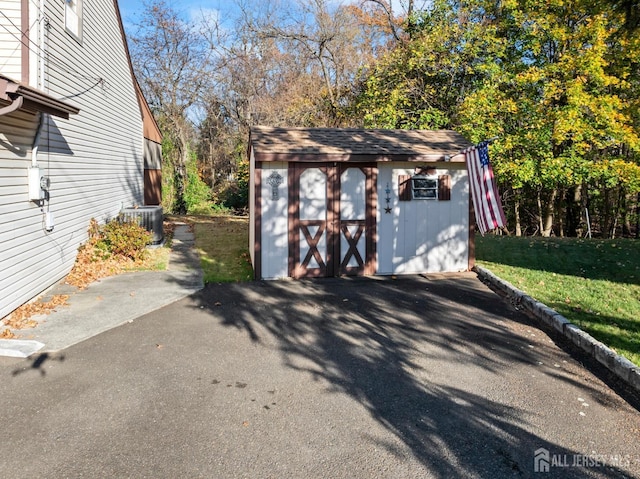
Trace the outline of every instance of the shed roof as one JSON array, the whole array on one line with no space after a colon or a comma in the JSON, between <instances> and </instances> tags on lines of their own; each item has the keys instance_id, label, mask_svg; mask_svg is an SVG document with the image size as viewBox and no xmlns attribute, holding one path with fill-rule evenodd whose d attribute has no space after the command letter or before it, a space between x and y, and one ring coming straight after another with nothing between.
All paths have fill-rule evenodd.
<instances>
[{"instance_id":1,"label":"shed roof","mask_svg":"<svg viewBox=\"0 0 640 479\"><path fill-rule=\"evenodd\" d=\"M292 128L257 126L251 128L250 145L256 161L431 161L465 161L461 151L472 146L462 135L450 130L404 130L317 128Z\"/></svg>"}]
</instances>

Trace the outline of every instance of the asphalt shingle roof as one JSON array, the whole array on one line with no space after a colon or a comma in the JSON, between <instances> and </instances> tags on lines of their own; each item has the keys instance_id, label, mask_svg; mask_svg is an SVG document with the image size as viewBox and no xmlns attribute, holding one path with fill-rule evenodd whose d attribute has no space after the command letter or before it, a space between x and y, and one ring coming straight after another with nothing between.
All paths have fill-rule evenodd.
<instances>
[{"instance_id":1,"label":"asphalt shingle roof","mask_svg":"<svg viewBox=\"0 0 640 479\"><path fill-rule=\"evenodd\" d=\"M442 160L446 155L454 161L461 161L462 157L453 158L471 145L462 135L450 130L393 130L371 129L307 128L289 128L258 126L251 128L250 145L258 161L301 161L319 156L338 161L377 159L379 161L407 160L412 161L428 160L433 161ZM319 157L314 161L322 161Z\"/></svg>"}]
</instances>

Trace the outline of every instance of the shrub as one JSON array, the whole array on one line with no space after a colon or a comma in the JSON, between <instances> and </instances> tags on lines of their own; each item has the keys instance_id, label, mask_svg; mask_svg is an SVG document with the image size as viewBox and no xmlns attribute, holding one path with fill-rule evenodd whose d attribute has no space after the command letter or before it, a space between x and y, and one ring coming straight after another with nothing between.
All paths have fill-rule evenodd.
<instances>
[{"instance_id":1,"label":"shrub","mask_svg":"<svg viewBox=\"0 0 640 479\"><path fill-rule=\"evenodd\" d=\"M143 259L146 252L145 246L150 243L152 239L151 233L134 221L123 220L121 217L108 223L101 228L101 236L96 245L97 249L102 249L101 244L106 246L107 251L114 255L124 256L133 260L139 260Z\"/></svg>"}]
</instances>

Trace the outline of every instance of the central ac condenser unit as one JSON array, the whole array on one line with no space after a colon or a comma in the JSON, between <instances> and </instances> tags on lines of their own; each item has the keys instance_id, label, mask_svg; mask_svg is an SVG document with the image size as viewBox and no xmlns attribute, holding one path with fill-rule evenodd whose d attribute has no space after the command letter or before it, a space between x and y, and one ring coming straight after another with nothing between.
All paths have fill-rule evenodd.
<instances>
[{"instance_id":1,"label":"central ac condenser unit","mask_svg":"<svg viewBox=\"0 0 640 479\"><path fill-rule=\"evenodd\" d=\"M152 244L156 245L161 243L164 239L163 228L163 211L162 206L142 206L138 207L122 208L121 215L122 220L127 221L136 221L149 232L152 234Z\"/></svg>"}]
</instances>

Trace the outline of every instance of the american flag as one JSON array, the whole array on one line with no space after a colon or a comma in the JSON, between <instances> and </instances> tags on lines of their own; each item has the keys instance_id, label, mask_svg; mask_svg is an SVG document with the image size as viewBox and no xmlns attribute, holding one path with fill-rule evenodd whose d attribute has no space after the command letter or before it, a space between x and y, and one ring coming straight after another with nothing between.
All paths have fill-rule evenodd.
<instances>
[{"instance_id":1,"label":"american flag","mask_svg":"<svg viewBox=\"0 0 640 479\"><path fill-rule=\"evenodd\" d=\"M495 183L493 171L489 159L488 146L488 142L483 142L464 151L470 179L470 189L473 200L476 219L479 231L483 235L488 231L505 226L506 221L499 194Z\"/></svg>"}]
</instances>

